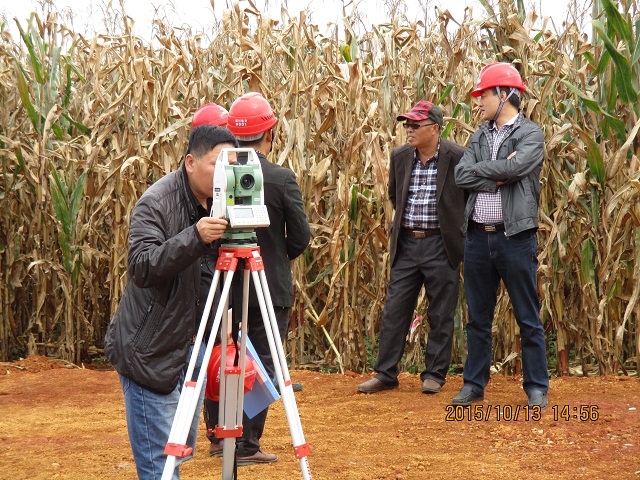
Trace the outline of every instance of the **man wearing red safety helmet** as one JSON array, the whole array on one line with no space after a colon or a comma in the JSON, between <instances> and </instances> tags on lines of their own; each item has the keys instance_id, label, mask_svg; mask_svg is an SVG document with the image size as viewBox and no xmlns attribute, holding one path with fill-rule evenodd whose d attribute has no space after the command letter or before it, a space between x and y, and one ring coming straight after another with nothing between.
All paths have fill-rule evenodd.
<instances>
[{"instance_id":1,"label":"man wearing red safety helmet","mask_svg":"<svg viewBox=\"0 0 640 480\"><path fill-rule=\"evenodd\" d=\"M498 289L501 279L506 287L520 331L524 382L523 387L528 397L528 407L546 408L549 383L546 356L544 331L539 314L540 310L537 289L537 251L538 205L540 193L540 176L544 155L544 137L540 128L520 113L521 94L526 88L517 70L506 63L494 63L482 68L475 88L470 94L479 99L479 111L486 122L471 137L466 152L455 170L456 184L469 192L465 213L463 228L467 235L464 256L464 282L469 318L467 329L468 354L464 367L464 384L460 392L451 400L453 405L469 405L484 398L484 390L489 380L492 355L492 325Z\"/></svg>"},{"instance_id":2,"label":"man wearing red safety helmet","mask_svg":"<svg viewBox=\"0 0 640 480\"><path fill-rule=\"evenodd\" d=\"M260 161L263 177L264 199L269 214L270 226L256 229L257 242L260 248L267 280L281 339L285 339L294 297L291 262L303 253L310 241L310 228L303 207L302 196L293 171L268 161L266 155L270 153L274 137L273 129L278 121L268 101L257 92L250 92L238 98L230 107L227 128L237 139L241 148L254 148ZM277 461L277 456L263 451L260 445L268 408L251 419L244 415L243 422L243 435L237 442L236 460L238 465L269 463ZM248 317L248 336L271 378L275 381L275 372L262 317L254 287L251 282ZM217 419L217 404L205 401L205 417L208 428L213 428ZM241 276L236 276L232 293L232 305L242 305ZM209 437L212 442L209 450L211 455L220 456L222 444ZM234 317L239 322L240 308L234 308Z\"/></svg>"}]
</instances>

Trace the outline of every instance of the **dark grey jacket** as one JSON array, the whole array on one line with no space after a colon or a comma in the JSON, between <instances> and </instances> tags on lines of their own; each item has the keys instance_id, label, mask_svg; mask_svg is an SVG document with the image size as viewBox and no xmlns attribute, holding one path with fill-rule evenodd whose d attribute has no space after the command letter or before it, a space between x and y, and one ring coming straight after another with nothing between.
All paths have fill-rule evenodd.
<instances>
[{"instance_id":1,"label":"dark grey jacket","mask_svg":"<svg viewBox=\"0 0 640 480\"><path fill-rule=\"evenodd\" d=\"M184 163L177 171L170 173L151 186L137 202L131 216L129 238L128 269L129 278L118 307L108 327L105 339L105 355L120 374L151 390L164 394L172 391L177 384L181 371L184 367L195 330L200 279L200 257L207 251L194 226L197 221L197 213L195 199L188 186Z\"/></svg>"},{"instance_id":2,"label":"dark grey jacket","mask_svg":"<svg viewBox=\"0 0 640 480\"><path fill-rule=\"evenodd\" d=\"M510 236L538 226L538 206L540 194L540 185L539 178L544 158L544 137L542 131L536 124L520 115L517 120L510 134L500 145L496 160L491 161L491 148L488 142L489 130L488 124L483 124L472 136L466 151L455 170L455 179L458 186L470 191L466 206L462 230L465 234L476 202L478 192L496 192L498 180L506 183L500 187L505 235ZM511 159L506 160L513 152L517 152Z\"/></svg>"},{"instance_id":3,"label":"dark grey jacket","mask_svg":"<svg viewBox=\"0 0 640 480\"><path fill-rule=\"evenodd\" d=\"M454 168L464 153L464 148L451 141L441 139L439 155L437 166L436 189L437 208L442 238L449 261L453 268L457 268L463 258L464 244L464 237L459 227L462 221L465 203L464 191L456 186L454 176ZM393 267L404 210L407 200L415 152L415 148L408 144L393 149L391 156L389 174L389 196L395 210L390 242L390 263Z\"/></svg>"}]
</instances>

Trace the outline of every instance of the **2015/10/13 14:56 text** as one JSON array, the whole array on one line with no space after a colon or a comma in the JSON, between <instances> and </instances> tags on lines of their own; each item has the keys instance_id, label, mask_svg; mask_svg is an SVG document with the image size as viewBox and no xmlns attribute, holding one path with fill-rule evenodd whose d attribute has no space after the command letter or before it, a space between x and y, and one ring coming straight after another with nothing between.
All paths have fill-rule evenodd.
<instances>
[{"instance_id":1,"label":"2015/10/13 14:56 text","mask_svg":"<svg viewBox=\"0 0 640 480\"><path fill-rule=\"evenodd\" d=\"M515 405L507 405L477 404L470 406L449 405L445 407L445 421L512 421L524 420L525 421L540 421L544 413L539 406ZM549 411L553 416L554 421L564 420L567 421L573 420L578 421L597 421L599 417L598 405L582 405L578 406L562 405L553 405Z\"/></svg>"}]
</instances>

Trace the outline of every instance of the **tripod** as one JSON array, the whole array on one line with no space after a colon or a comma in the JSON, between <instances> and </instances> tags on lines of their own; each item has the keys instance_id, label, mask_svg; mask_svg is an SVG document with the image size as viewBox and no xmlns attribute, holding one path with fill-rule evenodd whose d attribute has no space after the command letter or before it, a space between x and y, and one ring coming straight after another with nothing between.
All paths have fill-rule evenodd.
<instances>
[{"instance_id":1,"label":"tripod","mask_svg":"<svg viewBox=\"0 0 640 480\"><path fill-rule=\"evenodd\" d=\"M292 439L295 457L299 459L303 480L312 480L308 457L311 448L305 441L273 307L259 246L249 246L221 247L213 278L196 338L167 444L165 448L166 460L162 480L170 480L175 470L177 459L191 455L192 449L186 443L193 418L200 405L198 401L214 342L224 313L226 321L232 280L240 258L245 262L243 285L242 318L242 334L239 356L239 366L226 367L226 355L227 321L222 322L222 344L220 378L220 399L219 422L215 429L215 436L223 440L222 480L235 480L235 442L242 434L242 419L244 392L243 387L248 318L249 276L253 279L279 387ZM209 342L206 348L202 365L196 382L192 379L200 346L201 347L221 272L225 274L221 297L215 314Z\"/></svg>"}]
</instances>

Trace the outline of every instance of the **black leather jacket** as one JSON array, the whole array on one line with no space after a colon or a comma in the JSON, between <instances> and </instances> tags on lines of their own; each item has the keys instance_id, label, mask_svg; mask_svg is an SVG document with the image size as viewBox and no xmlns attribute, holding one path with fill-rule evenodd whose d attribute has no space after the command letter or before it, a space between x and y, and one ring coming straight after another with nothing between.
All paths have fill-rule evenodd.
<instances>
[{"instance_id":1,"label":"black leather jacket","mask_svg":"<svg viewBox=\"0 0 640 480\"><path fill-rule=\"evenodd\" d=\"M108 327L105 339L105 355L120 374L151 390L164 394L169 393L176 387L181 371L185 366L195 329L200 285L200 258L208 249L201 239L195 227L197 220L197 203L188 185L184 163L178 170L167 175L151 186L135 205L130 222L128 266L129 279L115 314Z\"/></svg>"}]
</instances>

